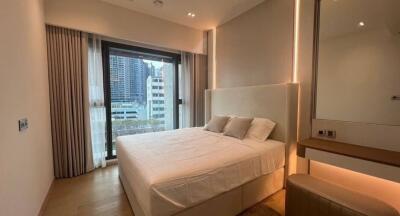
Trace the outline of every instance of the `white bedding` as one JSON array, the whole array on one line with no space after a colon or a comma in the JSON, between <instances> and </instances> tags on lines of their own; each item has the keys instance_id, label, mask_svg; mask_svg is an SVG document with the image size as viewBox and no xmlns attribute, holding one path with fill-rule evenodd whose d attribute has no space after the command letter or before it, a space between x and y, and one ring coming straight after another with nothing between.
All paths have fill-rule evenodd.
<instances>
[{"instance_id":1,"label":"white bedding","mask_svg":"<svg viewBox=\"0 0 400 216\"><path fill-rule=\"evenodd\" d=\"M170 215L197 204L237 187L260 176L271 173L284 166L285 156L285 144L279 141L269 140L262 142L249 139L240 140L204 130L200 128L187 128L178 130L121 137L117 137L117 153L119 164L123 170L130 185L136 196L138 202L146 215Z\"/></svg>"}]
</instances>

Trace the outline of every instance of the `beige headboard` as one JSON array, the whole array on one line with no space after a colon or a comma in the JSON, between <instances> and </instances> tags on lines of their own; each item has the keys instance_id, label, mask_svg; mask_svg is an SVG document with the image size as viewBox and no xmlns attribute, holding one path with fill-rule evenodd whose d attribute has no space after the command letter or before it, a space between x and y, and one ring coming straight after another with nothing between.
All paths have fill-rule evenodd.
<instances>
[{"instance_id":1,"label":"beige headboard","mask_svg":"<svg viewBox=\"0 0 400 216\"><path fill-rule=\"evenodd\" d=\"M287 84L279 84L254 86L231 88L227 88L211 90L206 90L205 99L205 117L206 123L214 115L232 115L250 117L255 117L268 118L277 123L271 138L277 140L287 143L287 159L289 160L290 155L295 153L297 137L298 84L289 83ZM288 170L289 174L294 173L295 163L292 168L292 162L287 161L290 167Z\"/></svg>"}]
</instances>

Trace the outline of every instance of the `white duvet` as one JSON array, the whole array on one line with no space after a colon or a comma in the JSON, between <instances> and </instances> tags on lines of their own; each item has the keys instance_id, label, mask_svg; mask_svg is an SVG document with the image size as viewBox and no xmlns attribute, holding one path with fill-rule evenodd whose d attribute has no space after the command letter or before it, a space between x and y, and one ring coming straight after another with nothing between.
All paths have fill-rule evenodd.
<instances>
[{"instance_id":1,"label":"white duvet","mask_svg":"<svg viewBox=\"0 0 400 216\"><path fill-rule=\"evenodd\" d=\"M221 134L205 131L201 128L190 128L178 130L120 137L117 138L117 154L120 165L135 195L138 202L146 215L170 215L197 204L237 187L262 175L271 173L284 166L285 145L281 142L270 140L263 142L247 139L241 140L225 136Z\"/></svg>"}]
</instances>

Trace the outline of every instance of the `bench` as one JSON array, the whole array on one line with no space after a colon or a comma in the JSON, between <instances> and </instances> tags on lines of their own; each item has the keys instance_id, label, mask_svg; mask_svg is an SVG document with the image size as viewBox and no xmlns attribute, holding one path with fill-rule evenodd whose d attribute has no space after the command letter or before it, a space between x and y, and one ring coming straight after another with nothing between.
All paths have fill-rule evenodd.
<instances>
[{"instance_id":1,"label":"bench","mask_svg":"<svg viewBox=\"0 0 400 216\"><path fill-rule=\"evenodd\" d=\"M364 195L313 177L309 175L296 174L289 177L287 181L286 196L286 204L285 211L287 216L363 216L367 215L374 216L400 216L399 212L391 206L375 198ZM400 197L393 197L393 199L399 199Z\"/></svg>"}]
</instances>

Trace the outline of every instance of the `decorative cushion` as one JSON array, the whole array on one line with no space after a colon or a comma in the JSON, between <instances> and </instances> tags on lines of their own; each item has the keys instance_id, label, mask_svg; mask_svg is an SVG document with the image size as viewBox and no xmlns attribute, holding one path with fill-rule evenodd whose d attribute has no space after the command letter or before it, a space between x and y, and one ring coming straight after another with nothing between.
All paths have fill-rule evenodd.
<instances>
[{"instance_id":1,"label":"decorative cushion","mask_svg":"<svg viewBox=\"0 0 400 216\"><path fill-rule=\"evenodd\" d=\"M226 128L225 127L224 135L234 137L241 139L243 139L245 136L250 126L253 119L251 118L244 118L234 117Z\"/></svg>"},{"instance_id":2,"label":"decorative cushion","mask_svg":"<svg viewBox=\"0 0 400 216\"><path fill-rule=\"evenodd\" d=\"M207 124L204 129L210 131L218 133L221 133L223 130L226 124L230 118L229 116L213 116L212 118Z\"/></svg>"},{"instance_id":3,"label":"decorative cushion","mask_svg":"<svg viewBox=\"0 0 400 216\"><path fill-rule=\"evenodd\" d=\"M234 118L238 116L232 115L227 116L229 117L229 119L226 124L223 130L224 133L229 126L232 121L233 117Z\"/></svg>"}]
</instances>

